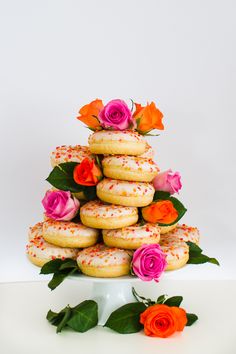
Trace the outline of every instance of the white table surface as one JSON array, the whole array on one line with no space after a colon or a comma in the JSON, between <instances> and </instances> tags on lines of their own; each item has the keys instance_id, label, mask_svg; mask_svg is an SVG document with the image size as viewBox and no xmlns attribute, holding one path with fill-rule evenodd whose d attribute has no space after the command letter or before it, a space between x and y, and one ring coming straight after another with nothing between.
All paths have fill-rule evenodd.
<instances>
[{"instance_id":1,"label":"white table surface","mask_svg":"<svg viewBox=\"0 0 236 354\"><path fill-rule=\"evenodd\" d=\"M159 295L165 293L170 296L181 295L185 298L182 306L189 312L197 313L199 320L191 327L187 327L183 332L166 339L152 338L145 336L143 332L127 335L120 335L106 328L98 327L83 334L73 332L68 330L56 335L55 327L50 325L45 318L46 314L49 309L56 311L61 309L68 304L73 306L90 297L91 283L67 280L54 291L50 291L46 282L30 282L4 283L0 284L0 298L2 306L1 311L0 332L1 354L62 353L115 353L166 353L183 354L187 353L194 354L204 353L211 354L234 354L236 346L235 326L236 310L235 302L236 294L236 281L232 280L163 280L158 284L154 283L148 284L140 283L134 286L141 294L155 298Z\"/></svg>"}]
</instances>

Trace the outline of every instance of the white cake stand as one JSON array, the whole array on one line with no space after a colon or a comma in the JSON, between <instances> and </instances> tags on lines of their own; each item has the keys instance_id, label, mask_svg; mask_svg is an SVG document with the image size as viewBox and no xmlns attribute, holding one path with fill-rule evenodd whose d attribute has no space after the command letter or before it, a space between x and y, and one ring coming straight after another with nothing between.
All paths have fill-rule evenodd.
<instances>
[{"instance_id":1,"label":"white cake stand","mask_svg":"<svg viewBox=\"0 0 236 354\"><path fill-rule=\"evenodd\" d=\"M111 313L118 308L126 304L131 302L135 302L136 300L132 293L132 284L141 280L137 277L129 276L125 276L114 278L99 278L91 277L83 275L73 276L69 277L70 279L83 282L89 282L93 284L92 289L91 295L91 299L97 302L98 306L98 324L103 326L106 322Z\"/></svg>"}]
</instances>

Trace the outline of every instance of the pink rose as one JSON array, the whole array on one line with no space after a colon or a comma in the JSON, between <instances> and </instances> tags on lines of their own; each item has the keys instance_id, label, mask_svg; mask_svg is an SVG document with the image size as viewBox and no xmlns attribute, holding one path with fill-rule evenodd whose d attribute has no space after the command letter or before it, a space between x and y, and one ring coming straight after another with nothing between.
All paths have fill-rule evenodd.
<instances>
[{"instance_id":1,"label":"pink rose","mask_svg":"<svg viewBox=\"0 0 236 354\"><path fill-rule=\"evenodd\" d=\"M72 197L71 192L67 191L57 190L59 191L47 191L42 201L43 207L44 207L46 216L52 219L60 221L68 221L74 218L76 215L79 209L80 204L78 200L76 198Z\"/></svg>"},{"instance_id":2,"label":"pink rose","mask_svg":"<svg viewBox=\"0 0 236 354\"><path fill-rule=\"evenodd\" d=\"M168 192L171 194L173 194L177 192L182 188L181 177L179 173L180 172L175 172L174 174L170 168L169 170L160 173L154 178L153 183L155 190Z\"/></svg>"},{"instance_id":3,"label":"pink rose","mask_svg":"<svg viewBox=\"0 0 236 354\"><path fill-rule=\"evenodd\" d=\"M126 103L123 100L117 99L111 101L106 105L104 107L100 112L98 116L100 122L103 128L111 128L114 130L124 130L129 128L133 126L134 124L134 119L132 118L132 114Z\"/></svg>"},{"instance_id":4,"label":"pink rose","mask_svg":"<svg viewBox=\"0 0 236 354\"><path fill-rule=\"evenodd\" d=\"M133 255L132 266L133 271L138 277L144 281L150 281L154 279L157 283L161 275L167 266L166 257L164 253L158 244L150 244L148 245L144 245L139 248L135 251Z\"/></svg>"}]
</instances>

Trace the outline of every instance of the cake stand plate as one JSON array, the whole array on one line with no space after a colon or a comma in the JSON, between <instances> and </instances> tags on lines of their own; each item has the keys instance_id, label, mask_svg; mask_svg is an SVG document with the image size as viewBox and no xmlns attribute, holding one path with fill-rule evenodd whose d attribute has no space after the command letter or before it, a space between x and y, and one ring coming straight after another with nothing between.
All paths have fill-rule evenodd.
<instances>
[{"instance_id":1,"label":"cake stand plate","mask_svg":"<svg viewBox=\"0 0 236 354\"><path fill-rule=\"evenodd\" d=\"M98 306L98 325L103 326L106 322L111 313L118 308L126 304L131 302L135 302L136 300L132 293L132 284L136 282L140 281L140 279L135 277L129 276L125 276L114 278L95 278L84 275L78 276L70 276L69 278L72 280L84 282L88 282L92 283L91 299L97 302Z\"/></svg>"}]
</instances>

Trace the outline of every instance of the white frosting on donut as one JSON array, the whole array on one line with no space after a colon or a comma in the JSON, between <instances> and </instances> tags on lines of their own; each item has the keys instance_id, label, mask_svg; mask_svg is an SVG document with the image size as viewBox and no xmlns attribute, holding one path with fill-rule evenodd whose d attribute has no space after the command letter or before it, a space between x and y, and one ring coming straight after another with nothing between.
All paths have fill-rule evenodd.
<instances>
[{"instance_id":1,"label":"white frosting on donut","mask_svg":"<svg viewBox=\"0 0 236 354\"><path fill-rule=\"evenodd\" d=\"M155 190L152 184L144 182L140 182L124 181L107 178L105 178L100 182L99 182L97 186L97 190L102 191L109 193L113 195L126 196L133 196L131 197L140 196L153 196L155 191Z\"/></svg>"},{"instance_id":2,"label":"white frosting on donut","mask_svg":"<svg viewBox=\"0 0 236 354\"><path fill-rule=\"evenodd\" d=\"M156 238L159 240L160 236L160 227L154 224L149 223L143 224L145 225L136 224L132 226L126 227L120 229L104 230L102 232L104 236L108 237L126 239L131 240L149 238L149 237Z\"/></svg>"},{"instance_id":3,"label":"white frosting on donut","mask_svg":"<svg viewBox=\"0 0 236 354\"><path fill-rule=\"evenodd\" d=\"M105 130L101 130L103 131L98 131L89 136L89 144L96 143L100 143L104 142L109 141L128 142L126 141L133 142L140 142L145 143L145 141L143 137L138 133L134 131L129 130L121 131Z\"/></svg>"},{"instance_id":4,"label":"white frosting on donut","mask_svg":"<svg viewBox=\"0 0 236 354\"><path fill-rule=\"evenodd\" d=\"M58 221L50 219L50 220L45 221L43 224L43 234L53 234L57 235L61 237L72 237L76 238L77 237L81 238L82 237L86 237L97 236L99 232L97 229L87 227L81 223L75 223L68 221Z\"/></svg>"},{"instance_id":5,"label":"white frosting on donut","mask_svg":"<svg viewBox=\"0 0 236 354\"><path fill-rule=\"evenodd\" d=\"M80 215L89 216L100 218L108 218L115 217L113 218L125 216L136 215L138 214L138 209L135 207L128 207L110 204L107 204L98 200L94 200L87 203L83 205L80 209Z\"/></svg>"},{"instance_id":6,"label":"white frosting on donut","mask_svg":"<svg viewBox=\"0 0 236 354\"><path fill-rule=\"evenodd\" d=\"M143 172L158 173L159 169L155 162L152 160L147 158L143 158L134 156L120 155L112 155L114 156L110 156L103 158L102 163L103 167L111 166L118 167L124 169L128 171L133 170L136 172Z\"/></svg>"},{"instance_id":7,"label":"white frosting on donut","mask_svg":"<svg viewBox=\"0 0 236 354\"><path fill-rule=\"evenodd\" d=\"M183 241L174 240L161 238L160 243L161 248L165 254L166 256L167 263L170 263L174 261L178 261L187 256L189 252L189 249L186 243Z\"/></svg>"},{"instance_id":8,"label":"white frosting on donut","mask_svg":"<svg viewBox=\"0 0 236 354\"><path fill-rule=\"evenodd\" d=\"M187 242L188 241L199 244L200 236L199 230L195 227L191 227L184 224L180 225L177 225L177 227L171 231L167 233L162 235L162 239L165 240L178 240Z\"/></svg>"},{"instance_id":9,"label":"white frosting on donut","mask_svg":"<svg viewBox=\"0 0 236 354\"><path fill-rule=\"evenodd\" d=\"M29 227L28 236L29 241L35 238L36 237L42 237L42 232L43 222L39 222L34 225L35 226Z\"/></svg>"},{"instance_id":10,"label":"white frosting on donut","mask_svg":"<svg viewBox=\"0 0 236 354\"><path fill-rule=\"evenodd\" d=\"M66 248L61 248L61 247L50 244L43 239L44 238L39 235L42 235L42 226L40 231L39 223L35 225L35 229L33 232L31 231L34 227L29 229L30 238L32 235L32 233L36 233L36 229L39 229L37 230L37 234L38 235L33 238L32 237L26 247L26 252L32 257L37 257L37 258L50 260L58 258L64 259L67 258L76 258L78 251L78 249Z\"/></svg>"},{"instance_id":11,"label":"white frosting on donut","mask_svg":"<svg viewBox=\"0 0 236 354\"><path fill-rule=\"evenodd\" d=\"M151 159L155 158L154 157L154 150L146 141L146 148L144 153L138 156L141 157Z\"/></svg>"},{"instance_id":12,"label":"white frosting on donut","mask_svg":"<svg viewBox=\"0 0 236 354\"><path fill-rule=\"evenodd\" d=\"M81 162L84 158L92 156L91 155L91 154L88 147L79 145L71 146L62 145L62 146L55 147L57 148L51 153L51 157L50 155L52 165L55 166L61 163L70 162L76 162L81 163Z\"/></svg>"},{"instance_id":13,"label":"white frosting on donut","mask_svg":"<svg viewBox=\"0 0 236 354\"><path fill-rule=\"evenodd\" d=\"M77 260L79 266L82 265L87 265L91 266L100 267L117 265L128 264L131 262L132 252L133 251L129 251L116 248L110 248L106 246L103 244L97 244L97 245L90 247L84 249L78 253Z\"/></svg>"}]
</instances>

